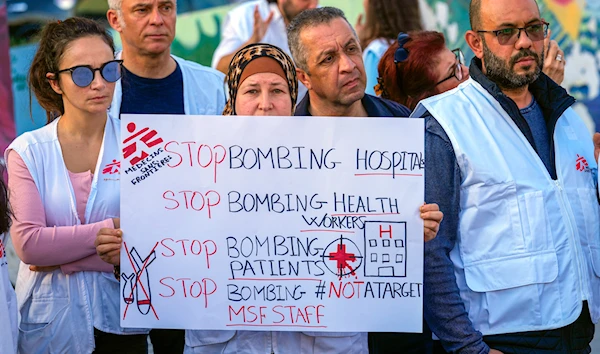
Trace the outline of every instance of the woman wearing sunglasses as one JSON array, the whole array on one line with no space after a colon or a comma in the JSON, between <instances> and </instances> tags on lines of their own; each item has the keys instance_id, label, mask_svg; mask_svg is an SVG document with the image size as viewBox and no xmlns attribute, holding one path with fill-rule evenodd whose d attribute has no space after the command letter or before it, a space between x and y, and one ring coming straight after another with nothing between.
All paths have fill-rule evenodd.
<instances>
[{"instance_id":1,"label":"woman wearing sunglasses","mask_svg":"<svg viewBox=\"0 0 600 354\"><path fill-rule=\"evenodd\" d=\"M430 31L417 31L406 33L400 33L397 40L385 53L380 60L378 69L379 73L378 84L375 88L376 93L384 98L390 99L406 106L412 110L420 100L451 90L469 78L469 70L465 63L464 55L459 48L451 50L446 47L444 35L440 32ZM522 29L510 28L490 32L497 36L500 43L508 43L516 40L521 31L527 32L528 36L542 40L546 49L543 67L543 72L559 84L563 81L565 63L564 54L559 48L556 41L550 39L550 33L545 23L528 26Z\"/></svg>"},{"instance_id":2,"label":"woman wearing sunglasses","mask_svg":"<svg viewBox=\"0 0 600 354\"><path fill-rule=\"evenodd\" d=\"M91 20L80 18L50 23L42 31L40 43L29 72L29 85L41 106L47 111L47 126L17 137L4 154L8 164L9 186L14 217L11 234L16 251L21 260L16 289L20 316L18 348L21 353L147 353L146 330L125 330L119 326L119 284L114 277L112 266L102 261L96 253L94 241L99 228L119 228L119 175L112 166L119 160L119 121L107 115L116 82L121 76L120 61L113 60L114 45L111 37L102 26Z\"/></svg>"}]
</instances>

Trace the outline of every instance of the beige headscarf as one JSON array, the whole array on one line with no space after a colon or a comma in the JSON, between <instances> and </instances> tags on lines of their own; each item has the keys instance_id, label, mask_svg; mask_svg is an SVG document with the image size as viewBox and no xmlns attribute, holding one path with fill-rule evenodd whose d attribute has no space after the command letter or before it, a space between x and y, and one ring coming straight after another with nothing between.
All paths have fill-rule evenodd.
<instances>
[{"instance_id":1,"label":"beige headscarf","mask_svg":"<svg viewBox=\"0 0 600 354\"><path fill-rule=\"evenodd\" d=\"M222 115L236 115L235 108L235 103L237 96L238 89L244 79L251 75L244 75L244 71L250 63L259 58L267 58L272 59L280 65L288 85L292 103L292 107L295 107L298 93L298 83L296 73L295 66L291 58L279 48L269 44L258 43L248 45L237 52L232 59L226 79L229 91L229 98ZM265 72L272 72L281 76L282 74L278 67L275 71L271 65L254 65L250 67L252 73Z\"/></svg>"}]
</instances>

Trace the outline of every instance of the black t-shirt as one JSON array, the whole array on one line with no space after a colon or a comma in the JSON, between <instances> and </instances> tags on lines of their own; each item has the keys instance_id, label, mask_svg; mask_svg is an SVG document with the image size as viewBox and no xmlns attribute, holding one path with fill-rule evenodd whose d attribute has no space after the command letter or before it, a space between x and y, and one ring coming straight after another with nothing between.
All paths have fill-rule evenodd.
<instances>
[{"instance_id":1,"label":"black t-shirt","mask_svg":"<svg viewBox=\"0 0 600 354\"><path fill-rule=\"evenodd\" d=\"M183 87L183 79L182 72L178 64L176 70L167 77L160 79L154 79L144 78L136 75L124 68L121 80L123 96L120 110L120 114L185 114L184 108Z\"/></svg>"}]
</instances>

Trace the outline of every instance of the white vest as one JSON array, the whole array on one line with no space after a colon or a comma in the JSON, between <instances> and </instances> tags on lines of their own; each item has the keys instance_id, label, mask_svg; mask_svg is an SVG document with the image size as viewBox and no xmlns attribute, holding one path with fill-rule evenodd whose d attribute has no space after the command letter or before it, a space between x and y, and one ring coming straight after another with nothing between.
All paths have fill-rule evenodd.
<instances>
[{"instance_id":1,"label":"white vest","mask_svg":"<svg viewBox=\"0 0 600 354\"><path fill-rule=\"evenodd\" d=\"M595 324L600 318L600 213L592 170L597 167L590 134L573 109L568 108L558 120L554 133L555 160L558 179L553 181L545 166L526 138L496 99L474 80L470 79L455 89L422 101L414 111L412 116L421 116L426 110L439 122L451 141L461 173L459 227L456 245L450 254L461 296L474 327L485 335L560 328L573 322L580 316L583 299L588 301L592 320Z\"/></svg>"},{"instance_id":2,"label":"white vest","mask_svg":"<svg viewBox=\"0 0 600 354\"><path fill-rule=\"evenodd\" d=\"M122 329L119 325L119 294L120 284L111 273L85 271L67 275L58 270L51 272L31 272L27 265L21 262L18 275L16 291L21 319L19 327L19 352L24 353L91 353L94 348L93 328L114 334L131 333L148 333L143 330ZM57 135L59 118L46 126L18 137L6 150L5 158L11 149L18 153L26 165L36 185L44 207L47 227L81 225L77 212L75 197ZM107 118L103 140L85 212L86 223L93 223L120 216L120 185L118 180L103 178L102 169L114 160L119 161L121 155L119 149L120 123L118 119Z\"/></svg>"},{"instance_id":3,"label":"white vest","mask_svg":"<svg viewBox=\"0 0 600 354\"><path fill-rule=\"evenodd\" d=\"M7 258L5 249L6 243L5 243L7 234L0 234L0 353L5 354L17 354L17 340L18 336L17 325L17 303L15 293L9 278Z\"/></svg>"}]
</instances>

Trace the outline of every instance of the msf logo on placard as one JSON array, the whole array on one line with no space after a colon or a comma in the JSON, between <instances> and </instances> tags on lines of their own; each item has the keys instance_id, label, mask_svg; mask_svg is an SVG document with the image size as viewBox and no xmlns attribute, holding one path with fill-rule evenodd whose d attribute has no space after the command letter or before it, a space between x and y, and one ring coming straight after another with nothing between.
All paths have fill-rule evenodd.
<instances>
[{"instance_id":1,"label":"msf logo on placard","mask_svg":"<svg viewBox=\"0 0 600 354\"><path fill-rule=\"evenodd\" d=\"M123 155L125 159L129 159L130 164L133 166L145 159L149 156L148 152L142 149L137 154L138 148L137 143L141 141L147 148L151 148L163 142L163 139L156 134L158 134L156 130L152 130L148 127L146 127L136 131L137 128L135 123L131 122L127 125L127 131L132 134L123 141Z\"/></svg>"}]
</instances>

